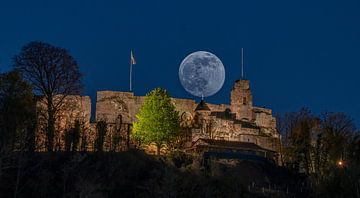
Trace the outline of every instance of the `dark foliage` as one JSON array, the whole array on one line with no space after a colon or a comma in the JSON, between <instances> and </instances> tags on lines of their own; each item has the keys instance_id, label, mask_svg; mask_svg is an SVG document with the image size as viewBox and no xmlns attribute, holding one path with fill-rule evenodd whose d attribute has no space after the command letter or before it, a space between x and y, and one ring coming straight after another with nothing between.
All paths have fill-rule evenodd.
<instances>
[{"instance_id":1,"label":"dark foliage","mask_svg":"<svg viewBox=\"0 0 360 198\"><path fill-rule=\"evenodd\" d=\"M103 121L98 121L96 125L96 130L97 132L95 142L95 146L94 144L95 151L103 151L104 147L105 138L108 128L107 130L107 125L106 121L101 120Z\"/></svg>"},{"instance_id":2,"label":"dark foliage","mask_svg":"<svg viewBox=\"0 0 360 198\"><path fill-rule=\"evenodd\" d=\"M172 162L174 165L174 166L178 168L185 167L193 163L193 160L191 155L187 154L186 153L179 150L174 150L170 152L169 157Z\"/></svg>"},{"instance_id":3,"label":"dark foliage","mask_svg":"<svg viewBox=\"0 0 360 198\"><path fill-rule=\"evenodd\" d=\"M0 74L0 151L33 151L35 147L35 137L36 120L35 103L31 88L21 77L17 72L12 71L8 73Z\"/></svg>"},{"instance_id":4,"label":"dark foliage","mask_svg":"<svg viewBox=\"0 0 360 198\"><path fill-rule=\"evenodd\" d=\"M81 125L79 120L76 120L74 126L75 127L70 128L65 134L65 138L64 136L65 142L65 151L77 151L80 139L81 129Z\"/></svg>"},{"instance_id":5,"label":"dark foliage","mask_svg":"<svg viewBox=\"0 0 360 198\"><path fill-rule=\"evenodd\" d=\"M240 162L238 166L223 168L220 174L210 174L200 169L183 165L181 169L172 166L167 159L155 157L136 150L131 150L126 152L76 152L23 154L22 159L21 174L18 181L17 197L135 197L262 197L266 196L279 197L287 196L283 186L291 186L290 190L296 189L301 180L295 179L299 177L271 164L260 164L253 162ZM14 197L15 181L17 174L17 153L6 162L15 166L6 170L0 179L0 190L2 197ZM264 193L261 189L271 185L272 191L268 190ZM280 191L274 189L276 186ZM251 182L255 182L254 186Z\"/></svg>"},{"instance_id":6,"label":"dark foliage","mask_svg":"<svg viewBox=\"0 0 360 198\"><path fill-rule=\"evenodd\" d=\"M282 153L284 166L296 173L303 172L307 180L307 184L312 190L314 196L321 197L360 197L360 148L360 137L359 133L356 129L353 121L348 115L341 113L326 112L318 116L312 115L310 111L306 109L302 109L298 112L288 113L278 119L278 130L283 134L283 146Z\"/></svg>"}]
</instances>

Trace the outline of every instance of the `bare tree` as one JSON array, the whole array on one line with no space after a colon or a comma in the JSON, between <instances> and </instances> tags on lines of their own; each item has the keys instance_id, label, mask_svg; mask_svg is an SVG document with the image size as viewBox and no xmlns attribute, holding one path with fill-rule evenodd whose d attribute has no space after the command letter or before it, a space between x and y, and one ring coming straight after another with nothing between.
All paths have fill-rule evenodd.
<instances>
[{"instance_id":1,"label":"bare tree","mask_svg":"<svg viewBox=\"0 0 360 198\"><path fill-rule=\"evenodd\" d=\"M48 151L53 151L54 143L55 125L56 115L63 104L66 97L73 94L79 94L82 88L82 84L81 81L82 75L76 62L73 57L69 54L67 50L62 48L53 46L49 44L41 42L31 42L24 46L19 54L15 56L13 60L14 68L19 71L28 82L33 86L33 90L36 95L44 96L44 102L47 108L46 145Z\"/></svg>"},{"instance_id":2,"label":"bare tree","mask_svg":"<svg viewBox=\"0 0 360 198\"><path fill-rule=\"evenodd\" d=\"M309 109L303 108L300 111L288 113L278 119L277 128L284 138L282 143L283 147L283 158L285 165L292 169L296 171L303 171L307 173L307 174L313 171L313 166L311 158L312 157L313 149L312 140L317 118L311 113Z\"/></svg>"},{"instance_id":3,"label":"bare tree","mask_svg":"<svg viewBox=\"0 0 360 198\"><path fill-rule=\"evenodd\" d=\"M321 132L320 136L318 138L317 144L316 163L319 174L323 174L327 170L339 160L348 160L347 158L350 154L348 150L354 137L356 133L356 128L352 118L347 115L343 113L326 112L321 115L322 120L320 128Z\"/></svg>"}]
</instances>

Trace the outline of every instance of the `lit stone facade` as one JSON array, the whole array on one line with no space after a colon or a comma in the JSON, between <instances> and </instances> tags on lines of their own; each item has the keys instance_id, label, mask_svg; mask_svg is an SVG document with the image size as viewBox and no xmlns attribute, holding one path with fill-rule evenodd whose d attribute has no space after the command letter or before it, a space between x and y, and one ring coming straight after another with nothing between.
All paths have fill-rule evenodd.
<instances>
[{"instance_id":1,"label":"lit stone facade","mask_svg":"<svg viewBox=\"0 0 360 198\"><path fill-rule=\"evenodd\" d=\"M174 98L172 100L181 118L181 125L184 135L187 139L187 146L191 146L191 143L200 138L215 139L233 141L251 142L267 149L277 151L279 143L279 135L276 129L276 121L272 114L272 110L253 106L252 96L248 79L235 82L234 86L231 92L231 105L220 104L220 105L207 103L209 110L196 110L198 105L194 100ZM135 116L144 101L145 96L134 96L133 93L125 92L103 91L97 92L96 115L96 120L105 120L110 123L114 123L117 117L121 115L124 123L131 123L136 120Z\"/></svg>"},{"instance_id":2,"label":"lit stone facade","mask_svg":"<svg viewBox=\"0 0 360 198\"><path fill-rule=\"evenodd\" d=\"M54 138L54 150L64 150L65 146L64 142L65 134L70 128L74 127L75 120L78 120L81 124L83 133L81 135L80 139L81 143L79 147L87 142L93 142L93 131L91 131L90 123L91 111L91 101L89 96L80 96L76 95L66 96L64 99L60 94L54 98L54 104L58 104L59 100L64 100L60 104L56 113L55 131ZM37 141L36 150L39 151L45 151L46 147L46 136L45 132L47 127L46 123L47 115L46 102L44 99L37 102L38 128L36 135L36 143Z\"/></svg>"},{"instance_id":3,"label":"lit stone facade","mask_svg":"<svg viewBox=\"0 0 360 198\"><path fill-rule=\"evenodd\" d=\"M194 100L186 99L172 98L172 101L180 115L183 134L185 141L184 147L189 147L199 139L210 139L253 143L263 148L278 152L279 144L279 135L276 129L276 121L272 114L272 110L253 106L252 94L248 80L240 80L235 82L234 86L230 94L231 100L231 105L223 104L220 105L207 103L201 104L207 107L199 106ZM108 133L105 144L108 150L122 150L121 147L115 149L112 145L115 137L120 135L123 146L129 144L129 134L132 123L136 120L135 116L143 103L145 98L144 96L135 96L130 92L102 91L98 91L97 96L95 118L96 122L102 120L108 122ZM73 106L63 112L70 118L63 121L65 126L70 126L75 115L81 115L88 130L88 135L94 136L87 138L88 150L93 149L92 145L95 138L95 124L90 124L90 100L87 96L81 100L73 100ZM83 116L84 112L86 116Z\"/></svg>"}]
</instances>

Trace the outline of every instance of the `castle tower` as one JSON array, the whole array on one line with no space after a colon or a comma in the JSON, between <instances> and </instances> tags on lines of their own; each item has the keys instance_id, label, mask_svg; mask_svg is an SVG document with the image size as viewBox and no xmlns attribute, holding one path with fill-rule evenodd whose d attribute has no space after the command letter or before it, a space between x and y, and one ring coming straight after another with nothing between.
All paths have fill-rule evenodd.
<instances>
[{"instance_id":1,"label":"castle tower","mask_svg":"<svg viewBox=\"0 0 360 198\"><path fill-rule=\"evenodd\" d=\"M211 113L211 109L208 106L204 100L201 100L199 104L197 106L195 110L195 122L200 129L202 134L204 134L208 135L208 138L211 138L210 123L209 117Z\"/></svg>"},{"instance_id":2,"label":"castle tower","mask_svg":"<svg viewBox=\"0 0 360 198\"><path fill-rule=\"evenodd\" d=\"M210 109L204 100L201 100L199 104L197 106L195 110L196 115L198 115L202 117L206 117L210 115L211 114L211 110Z\"/></svg>"},{"instance_id":3,"label":"castle tower","mask_svg":"<svg viewBox=\"0 0 360 198\"><path fill-rule=\"evenodd\" d=\"M253 101L252 94L250 89L249 80L236 80L234 85L231 91L231 107L230 105L231 112L236 114L236 119L240 120L245 119L249 121L253 120L253 110L252 112L253 106Z\"/></svg>"}]
</instances>

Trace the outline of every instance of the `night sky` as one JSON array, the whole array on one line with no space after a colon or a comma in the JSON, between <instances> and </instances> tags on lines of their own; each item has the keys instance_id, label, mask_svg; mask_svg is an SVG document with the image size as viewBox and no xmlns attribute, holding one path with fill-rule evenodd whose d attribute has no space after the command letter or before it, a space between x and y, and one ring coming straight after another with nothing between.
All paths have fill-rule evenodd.
<instances>
[{"instance_id":1,"label":"night sky","mask_svg":"<svg viewBox=\"0 0 360 198\"><path fill-rule=\"evenodd\" d=\"M11 68L11 58L20 51L21 47L31 41L42 41L68 49L78 62L84 75L85 95L90 95L94 106L96 99L96 90L129 91L129 68L130 50L133 49L137 63L134 67L133 88L136 95L143 95L155 87L162 87L167 89L173 97L196 99L183 89L178 78L178 70L181 62L189 53L200 50L212 52L222 60L226 71L226 79L223 87L217 94L206 99L210 103L230 103L230 89L235 80L240 78L240 49L244 48L245 77L250 80L255 106L273 108L274 114L298 110L303 106L308 107L316 113L326 111L347 112L360 127L360 77L360 1L350 0L342 1L327 0L321 1L287 0L275 1L263 0L205 1L183 0L179 1L133 0L94 1L86 0L61 0L56 1L42 0L0 0L0 69L3 73Z\"/></svg>"}]
</instances>

